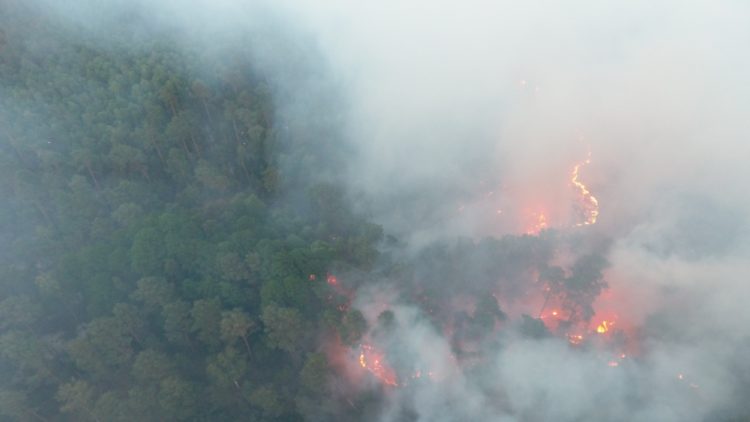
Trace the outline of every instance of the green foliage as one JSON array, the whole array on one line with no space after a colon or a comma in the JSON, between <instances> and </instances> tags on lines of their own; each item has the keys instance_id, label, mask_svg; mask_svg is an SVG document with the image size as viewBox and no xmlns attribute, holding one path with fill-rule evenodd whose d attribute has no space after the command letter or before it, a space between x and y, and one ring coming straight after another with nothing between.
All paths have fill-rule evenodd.
<instances>
[{"instance_id":1,"label":"green foliage","mask_svg":"<svg viewBox=\"0 0 750 422\"><path fill-rule=\"evenodd\" d=\"M161 380L159 391L158 401L164 415L171 419L178 420L190 420L195 417L197 406L197 402L199 391L195 384L178 377L168 377Z\"/></svg>"},{"instance_id":2,"label":"green foliage","mask_svg":"<svg viewBox=\"0 0 750 422\"><path fill-rule=\"evenodd\" d=\"M60 409L62 412L69 413L80 419L86 420L91 419L94 405L95 395L95 390L88 382L81 380L77 380L61 385L57 393L57 398L61 404Z\"/></svg>"},{"instance_id":3,"label":"green foliage","mask_svg":"<svg viewBox=\"0 0 750 422\"><path fill-rule=\"evenodd\" d=\"M139 381L149 384L157 383L169 376L173 374L176 369L170 357L164 353L148 349L140 352L134 360L131 370L131 374Z\"/></svg>"},{"instance_id":4,"label":"green foliage","mask_svg":"<svg viewBox=\"0 0 750 422\"><path fill-rule=\"evenodd\" d=\"M184 301L179 300L165 304L162 310L163 330L166 340L172 343L183 346L191 344L189 335L193 324L190 314L190 305Z\"/></svg>"},{"instance_id":5,"label":"green foliage","mask_svg":"<svg viewBox=\"0 0 750 422\"><path fill-rule=\"evenodd\" d=\"M263 413L263 415L269 418L275 418L281 416L284 412L284 405L279 394L271 387L266 386L255 389L250 396L250 402L255 406L261 409Z\"/></svg>"},{"instance_id":6,"label":"green foliage","mask_svg":"<svg viewBox=\"0 0 750 422\"><path fill-rule=\"evenodd\" d=\"M341 321L339 332L342 342L349 345L356 345L367 330L367 322L361 312L357 310L352 310L345 313Z\"/></svg>"},{"instance_id":7,"label":"green foliage","mask_svg":"<svg viewBox=\"0 0 750 422\"><path fill-rule=\"evenodd\" d=\"M133 337L125 325L113 317L102 317L85 324L78 336L69 343L69 354L78 367L88 372L96 379L105 379L112 376L115 371L122 369L128 364L134 353Z\"/></svg>"},{"instance_id":8,"label":"green foliage","mask_svg":"<svg viewBox=\"0 0 750 422\"><path fill-rule=\"evenodd\" d=\"M301 386L311 393L319 394L326 389L328 375L330 370L326 355L319 353L314 353L309 355L304 365L300 374Z\"/></svg>"},{"instance_id":9,"label":"green foliage","mask_svg":"<svg viewBox=\"0 0 750 422\"><path fill-rule=\"evenodd\" d=\"M219 344L220 328L222 319L221 310L221 305L218 299L202 299L194 302L190 314L191 318L193 322L191 330L196 333L198 339L207 345L215 347Z\"/></svg>"},{"instance_id":10,"label":"green foliage","mask_svg":"<svg viewBox=\"0 0 750 422\"><path fill-rule=\"evenodd\" d=\"M39 304L34 302L28 296L12 296L0 301L0 331L4 331L13 328L24 328L28 327L37 320L41 311Z\"/></svg>"},{"instance_id":11,"label":"green foliage","mask_svg":"<svg viewBox=\"0 0 750 422\"><path fill-rule=\"evenodd\" d=\"M246 348L247 353L251 355L251 348L247 339L249 334L256 329L256 323L250 318L248 314L238 309L235 309L231 311L226 311L222 313L222 317L220 325L222 339L226 342L230 344L241 338Z\"/></svg>"},{"instance_id":12,"label":"green foliage","mask_svg":"<svg viewBox=\"0 0 750 422\"><path fill-rule=\"evenodd\" d=\"M272 304L264 307L261 317L263 321L267 344L271 347L280 349L297 355L301 350L300 349L306 342L306 327L301 315L296 309L282 307Z\"/></svg>"},{"instance_id":13,"label":"green foliage","mask_svg":"<svg viewBox=\"0 0 750 422\"><path fill-rule=\"evenodd\" d=\"M162 274L164 262L164 246L161 234L153 228L144 228L135 235L131 252L132 267L135 272L143 275L150 276Z\"/></svg>"},{"instance_id":14,"label":"green foliage","mask_svg":"<svg viewBox=\"0 0 750 422\"><path fill-rule=\"evenodd\" d=\"M141 302L148 309L155 309L165 305L173 299L175 293L172 285L163 278L155 277L145 277L137 281L137 287L131 296L134 300Z\"/></svg>"}]
</instances>

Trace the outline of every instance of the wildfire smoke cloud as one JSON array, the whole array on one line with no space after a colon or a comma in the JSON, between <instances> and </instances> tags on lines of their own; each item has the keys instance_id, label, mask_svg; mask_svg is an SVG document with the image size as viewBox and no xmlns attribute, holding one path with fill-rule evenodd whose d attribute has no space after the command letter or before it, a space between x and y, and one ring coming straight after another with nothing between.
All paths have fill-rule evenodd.
<instances>
[{"instance_id":1,"label":"wildfire smoke cloud","mask_svg":"<svg viewBox=\"0 0 750 422\"><path fill-rule=\"evenodd\" d=\"M355 352L355 367L399 387L383 390L370 419L383 420L731 421L750 418L750 364L750 312L743 299L750 295L750 199L745 181L749 179L750 56L745 53L750 35L750 7L740 1L686 2L674 0L637 0L617 4L577 0L571 2L387 1L366 5L345 1L212 2L198 0L186 6L180 2L134 2L144 15L170 21L191 43L196 21L211 37L252 30L306 40L294 48L310 49L311 72L278 66L276 51L259 51L253 58L273 83L281 126L278 134L305 139L317 122L335 122L335 148L325 152L346 156L345 164L320 177L343 185L356 211L372 217L386 233L379 257L361 257L373 270L366 275L336 271L337 277L309 281L356 293L339 312L361 312L367 322L363 337L377 340ZM101 8L48 4L53 12L86 22ZM554 293L555 325L537 316L547 287ZM417 371L440 374L437 382L399 383ZM339 100L310 107L313 96L329 88ZM330 243L356 257L357 243L341 245L333 238ZM581 134L596 157L574 165L585 154ZM564 213L570 203L578 203L580 220ZM293 174L298 163L282 162L282 174Z\"/></svg>"}]
</instances>

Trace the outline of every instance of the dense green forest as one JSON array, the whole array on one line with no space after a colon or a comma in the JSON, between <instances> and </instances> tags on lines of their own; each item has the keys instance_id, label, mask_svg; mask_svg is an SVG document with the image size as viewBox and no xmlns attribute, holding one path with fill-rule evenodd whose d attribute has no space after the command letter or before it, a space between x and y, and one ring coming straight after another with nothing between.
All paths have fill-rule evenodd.
<instances>
[{"instance_id":1,"label":"dense green forest","mask_svg":"<svg viewBox=\"0 0 750 422\"><path fill-rule=\"evenodd\" d=\"M335 138L322 122L288 122L278 112L271 84L257 69L247 48L228 54L202 53L163 35L123 30L105 41L51 19L18 1L0 3L0 190L3 200L0 213L0 420L90 420L99 421L166 420L284 420L323 419L336 408L327 402L328 363L315 338L342 331L351 343L364 328L356 311L339 311L337 295L324 280L330 270L372 269L382 235L381 229L348 211L338 187L314 177L336 161L330 151L307 142L310 136Z\"/></svg>"}]
</instances>

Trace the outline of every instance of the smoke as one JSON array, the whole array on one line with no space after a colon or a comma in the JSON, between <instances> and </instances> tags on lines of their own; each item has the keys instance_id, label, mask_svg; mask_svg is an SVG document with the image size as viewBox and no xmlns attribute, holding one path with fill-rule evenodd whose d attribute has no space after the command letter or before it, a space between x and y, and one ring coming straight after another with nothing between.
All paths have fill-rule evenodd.
<instances>
[{"instance_id":1,"label":"smoke","mask_svg":"<svg viewBox=\"0 0 750 422\"><path fill-rule=\"evenodd\" d=\"M570 168L591 153L592 163L581 175L601 205L600 221L579 236L604 239L610 297L603 295L593 307L607 308L635 330L642 343L637 357L617 360L617 367L607 367L611 351L571 349L563 338L517 339L518 328L503 329L498 345L482 338L474 348L482 353L481 370L453 368L444 351L452 348L450 337L436 329L421 307L401 302L397 329L386 343L397 344L390 356L412 362L435 361L437 370L452 373L449 381L424 382L391 392L382 420L697 420L729 418L747 411L737 392L746 388L748 371L737 350L747 350L749 312L741 299L749 292L746 280L748 200L742 183L748 177L744 163L750 152L746 112L750 93L743 80L749 65L741 47L749 38L747 5L731 2L694 5L667 1L612 4L578 1L572 3L464 2L389 2L365 6L336 1L310 11L296 3L286 7L318 37L321 51L344 88L349 107L344 134L354 150L342 179L386 230L408 240L412 252L441 239L523 233L522 214L542 211L555 214L550 225L567 231L571 218ZM462 285L449 287L436 276L421 287L459 294L475 289L476 277L454 281ZM362 291L360 309L383 300L377 295ZM461 269L472 274L489 264L467 260L474 267ZM493 273L497 282L513 270L508 266ZM584 254L574 245L565 247L574 260ZM499 302L523 300L506 294Z\"/></svg>"},{"instance_id":2,"label":"smoke","mask_svg":"<svg viewBox=\"0 0 750 422\"><path fill-rule=\"evenodd\" d=\"M285 1L255 4L227 0L219 2L148 2L124 6L166 28L173 28L189 43L198 38L209 44L239 41L246 31L264 33L253 56L276 83L278 107L291 126L289 136L309 136L311 143L319 142L307 126L294 127L295 122L323 121L337 126L335 146L345 163L321 171L345 185L355 204L408 246L393 252L416 258L415 273L432 276L418 281L389 280L359 292L355 304L375 328L386 296L397 325L379 337L401 375L429 369L437 374L434 380L420 378L403 387L385 391L379 420L587 420L672 421L729 419L749 412L743 399L750 385L750 368L743 357L750 348L750 313L742 298L748 297L748 181L750 87L746 82L750 58L744 51L750 38L750 7L742 1L688 3L670 0L613 2L416 1L408 2ZM525 287L536 282L530 271L560 265L566 271L594 249L610 264L603 273L609 289L592 305L608 307L641 338L637 357L617 359L618 367L608 367L613 351L603 347L576 348L548 333L536 338L524 330L520 314L538 316L531 306L523 309ZM497 299L510 318L497 322L492 335L469 336L466 347L482 356L475 366L460 367L452 357L453 341L425 310L400 294L426 291L439 299L493 287L509 293ZM563 239L538 241L555 252L531 256L530 263L518 263L506 243L482 256L483 247L471 248L452 270L472 275L456 281L434 274L435 264L419 258L437 244L462 237L478 242L484 237L522 234L528 213L549 213L551 226L563 232ZM569 185L571 168L592 153L581 177L600 203L598 224L573 231L575 191ZM100 32L106 9L66 8L53 11ZM285 54L273 37L287 37L283 46L311 52L296 69L278 67L278 55ZM505 251L510 257L498 267L492 262ZM468 318L476 318L471 304L464 310ZM462 309L452 304L447 315Z\"/></svg>"}]
</instances>

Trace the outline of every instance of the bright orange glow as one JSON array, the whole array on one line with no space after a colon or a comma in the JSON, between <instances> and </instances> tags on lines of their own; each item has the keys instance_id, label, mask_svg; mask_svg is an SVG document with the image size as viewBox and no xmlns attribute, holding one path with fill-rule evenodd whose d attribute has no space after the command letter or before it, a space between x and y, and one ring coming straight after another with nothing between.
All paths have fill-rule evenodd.
<instances>
[{"instance_id":1,"label":"bright orange glow","mask_svg":"<svg viewBox=\"0 0 750 422\"><path fill-rule=\"evenodd\" d=\"M579 194L580 199L583 212L584 221L577 223L576 226L591 225L596 223L599 212L599 204L597 199L591 194L586 185L579 180L580 170L583 165L587 165L591 163L590 152L588 157L584 162L576 164L573 169L571 177L571 184L575 187Z\"/></svg>"},{"instance_id":2,"label":"bright orange glow","mask_svg":"<svg viewBox=\"0 0 750 422\"><path fill-rule=\"evenodd\" d=\"M383 384L393 386L398 386L397 377L394 370L385 363L383 354L370 345L364 344L360 346L359 365L368 371L381 381Z\"/></svg>"},{"instance_id":3,"label":"bright orange glow","mask_svg":"<svg viewBox=\"0 0 750 422\"><path fill-rule=\"evenodd\" d=\"M529 235L535 235L539 233L543 230L549 227L548 223L547 218L544 212L535 213L531 214L533 220L527 228L525 233Z\"/></svg>"},{"instance_id":4,"label":"bright orange glow","mask_svg":"<svg viewBox=\"0 0 750 422\"><path fill-rule=\"evenodd\" d=\"M598 325L596 329L597 333L602 334L608 332L611 327L614 323L609 321L604 320Z\"/></svg>"},{"instance_id":5,"label":"bright orange glow","mask_svg":"<svg viewBox=\"0 0 750 422\"><path fill-rule=\"evenodd\" d=\"M576 193L572 199L577 214L571 220L555 206L549 203L539 202L537 197L534 204L529 206L523 210L521 223L524 228L523 233L530 235L536 235L545 230L562 223L568 226L579 226L592 225L596 223L600 212L598 199L592 194L588 187L581 179L581 172L583 167L591 163L591 153L585 160L574 164L567 180ZM532 196L534 192L526 192Z\"/></svg>"}]
</instances>

